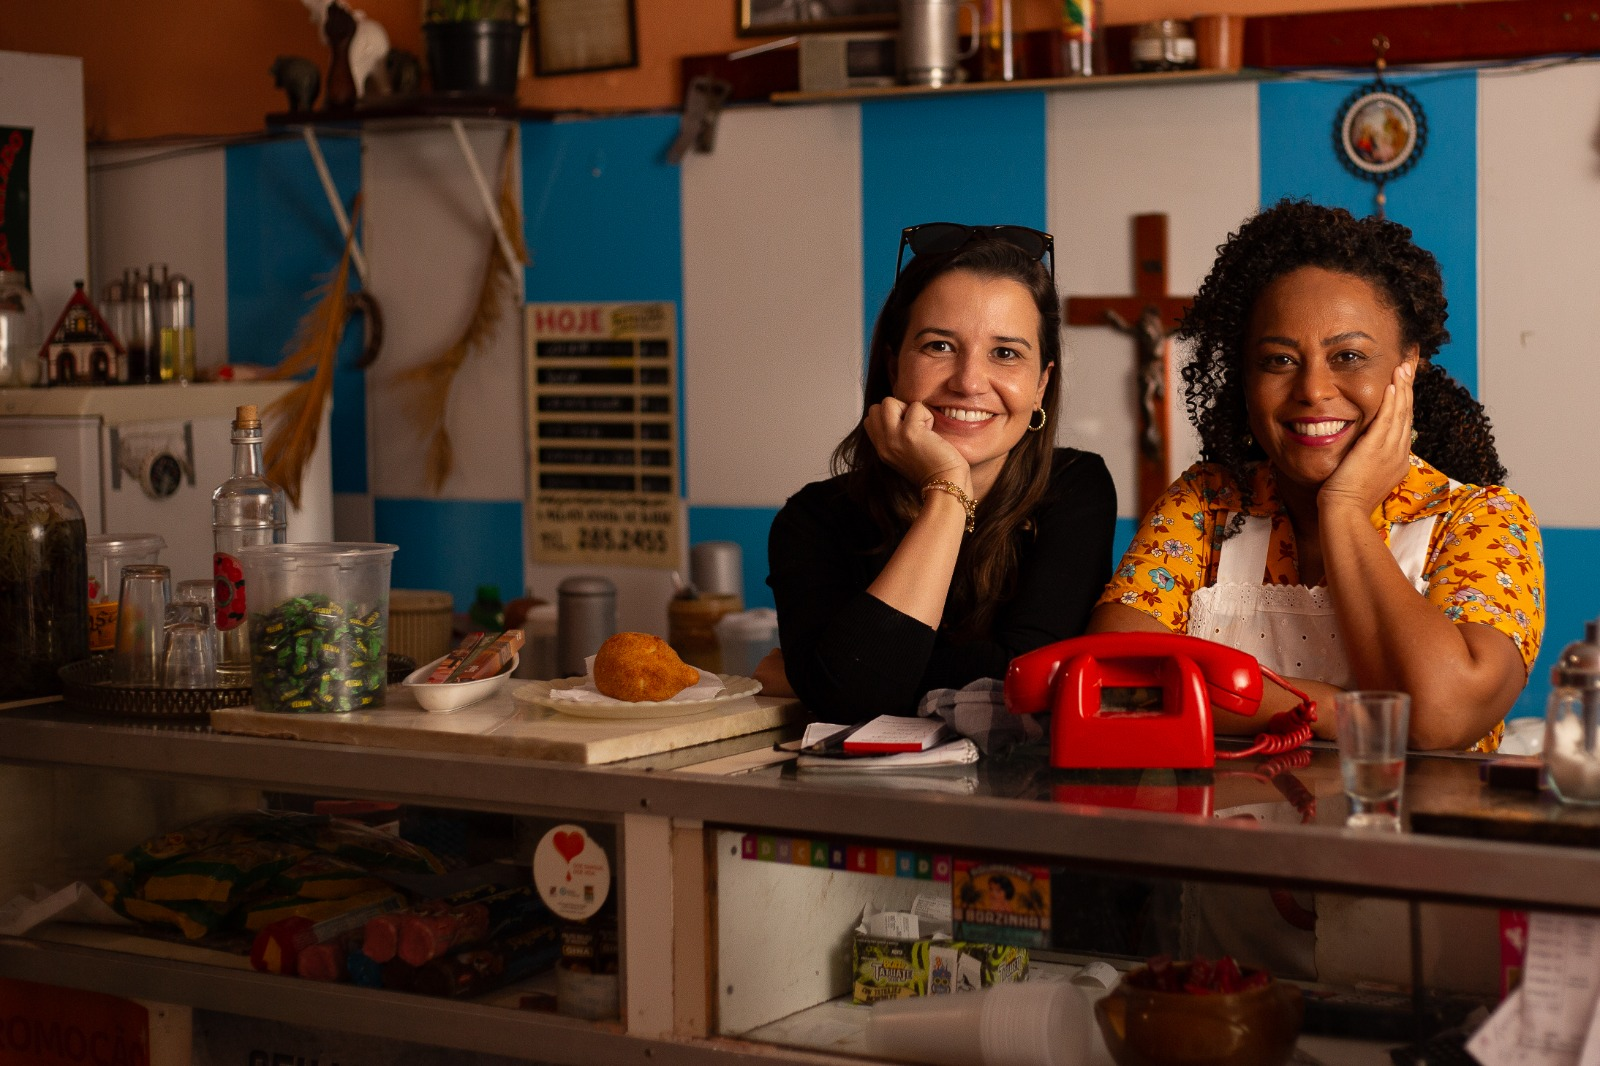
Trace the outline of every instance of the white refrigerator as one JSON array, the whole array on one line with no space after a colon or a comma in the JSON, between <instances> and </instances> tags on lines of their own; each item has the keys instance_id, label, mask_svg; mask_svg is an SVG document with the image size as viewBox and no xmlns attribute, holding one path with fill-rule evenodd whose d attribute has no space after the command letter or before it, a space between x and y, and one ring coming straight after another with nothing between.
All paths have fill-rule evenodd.
<instances>
[{"instance_id":1,"label":"white refrigerator","mask_svg":"<svg viewBox=\"0 0 1600 1066\"><path fill-rule=\"evenodd\" d=\"M211 493L232 474L231 424L238 406L254 404L262 410L295 386L293 382L248 382L0 389L0 456L55 456L58 481L75 497L84 513L89 534L156 533L167 542L160 561L171 568L173 581L212 577ZM303 475L300 506L291 508L288 530L289 541L332 541L333 535L329 415L323 411L316 449Z\"/></svg>"}]
</instances>

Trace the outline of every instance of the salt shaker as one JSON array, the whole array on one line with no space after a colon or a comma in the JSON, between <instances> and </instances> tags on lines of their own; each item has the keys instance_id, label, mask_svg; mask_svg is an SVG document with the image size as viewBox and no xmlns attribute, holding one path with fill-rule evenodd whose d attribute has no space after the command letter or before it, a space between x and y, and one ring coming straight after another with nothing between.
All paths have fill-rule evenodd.
<instances>
[{"instance_id":1,"label":"salt shaker","mask_svg":"<svg viewBox=\"0 0 1600 1066\"><path fill-rule=\"evenodd\" d=\"M584 659L596 653L603 642L617 632L616 589L611 580L596 576L574 576L563 580L558 587L557 666L563 676L583 676L588 672Z\"/></svg>"},{"instance_id":2,"label":"salt shaker","mask_svg":"<svg viewBox=\"0 0 1600 1066\"><path fill-rule=\"evenodd\" d=\"M1549 781L1558 798L1569 804L1600 805L1600 621L1588 621L1585 626L1584 640L1566 645L1552 671L1553 688L1548 699L1543 757Z\"/></svg>"}]
</instances>

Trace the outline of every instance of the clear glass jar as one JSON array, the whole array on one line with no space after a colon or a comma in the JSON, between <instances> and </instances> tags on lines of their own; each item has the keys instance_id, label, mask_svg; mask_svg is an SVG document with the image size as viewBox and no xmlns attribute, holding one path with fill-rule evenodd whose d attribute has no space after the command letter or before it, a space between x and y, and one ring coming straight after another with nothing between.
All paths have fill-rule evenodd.
<instances>
[{"instance_id":1,"label":"clear glass jar","mask_svg":"<svg viewBox=\"0 0 1600 1066\"><path fill-rule=\"evenodd\" d=\"M1566 645L1552 670L1552 690L1548 698L1543 756L1548 781L1558 798L1567 804L1600 805L1600 623L1586 622L1584 639Z\"/></svg>"},{"instance_id":2,"label":"clear glass jar","mask_svg":"<svg viewBox=\"0 0 1600 1066\"><path fill-rule=\"evenodd\" d=\"M0 648L6 649L6 668L0 671L0 702L53 695L61 692L58 669L88 656L87 561L85 521L76 501L55 479L56 459L0 457Z\"/></svg>"},{"instance_id":3,"label":"clear glass jar","mask_svg":"<svg viewBox=\"0 0 1600 1066\"><path fill-rule=\"evenodd\" d=\"M1197 59L1196 44L1187 21L1172 19L1164 19L1142 23L1136 28L1130 47L1132 68L1137 72L1169 71L1195 68Z\"/></svg>"},{"instance_id":4,"label":"clear glass jar","mask_svg":"<svg viewBox=\"0 0 1600 1066\"><path fill-rule=\"evenodd\" d=\"M29 289L25 274L20 271L0 271L0 387L16 387L32 385L40 378L38 354L43 342L41 313L37 301Z\"/></svg>"}]
</instances>

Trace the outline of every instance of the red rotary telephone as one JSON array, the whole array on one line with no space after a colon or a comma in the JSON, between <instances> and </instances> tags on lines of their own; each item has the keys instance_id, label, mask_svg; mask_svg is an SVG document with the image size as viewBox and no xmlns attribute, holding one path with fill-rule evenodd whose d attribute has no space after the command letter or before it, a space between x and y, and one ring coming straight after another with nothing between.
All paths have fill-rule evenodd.
<instances>
[{"instance_id":1,"label":"red rotary telephone","mask_svg":"<svg viewBox=\"0 0 1600 1066\"><path fill-rule=\"evenodd\" d=\"M1152 768L1211 768L1217 758L1234 759L1293 750L1309 740L1316 707L1311 699L1243 651L1199 638L1173 633L1127 632L1095 634L1062 641L1019 656L1011 662L1004 683L1005 703L1013 714L1052 712L1051 762L1054 767L1077 769ZM1259 710L1265 676L1300 698L1298 707L1270 719L1254 744L1244 750L1217 752L1213 743L1211 706L1251 717Z\"/></svg>"}]
</instances>

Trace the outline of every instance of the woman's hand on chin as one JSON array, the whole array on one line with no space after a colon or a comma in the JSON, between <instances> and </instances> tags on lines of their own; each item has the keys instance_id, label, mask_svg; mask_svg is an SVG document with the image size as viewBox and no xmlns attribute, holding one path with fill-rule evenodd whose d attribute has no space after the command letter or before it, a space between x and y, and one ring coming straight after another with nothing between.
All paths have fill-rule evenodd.
<instances>
[{"instance_id":1,"label":"woman's hand on chin","mask_svg":"<svg viewBox=\"0 0 1600 1066\"><path fill-rule=\"evenodd\" d=\"M1412 426L1413 379L1415 360L1398 365L1375 418L1318 492L1318 508L1325 515L1332 510L1349 508L1366 520L1403 478L1408 471Z\"/></svg>"},{"instance_id":2,"label":"woman's hand on chin","mask_svg":"<svg viewBox=\"0 0 1600 1066\"><path fill-rule=\"evenodd\" d=\"M864 423L868 435L882 460L919 488L935 477L950 480L969 493L973 490L970 466L957 449L934 430L934 415L921 401L905 403L891 396L872 406L867 412Z\"/></svg>"}]
</instances>

